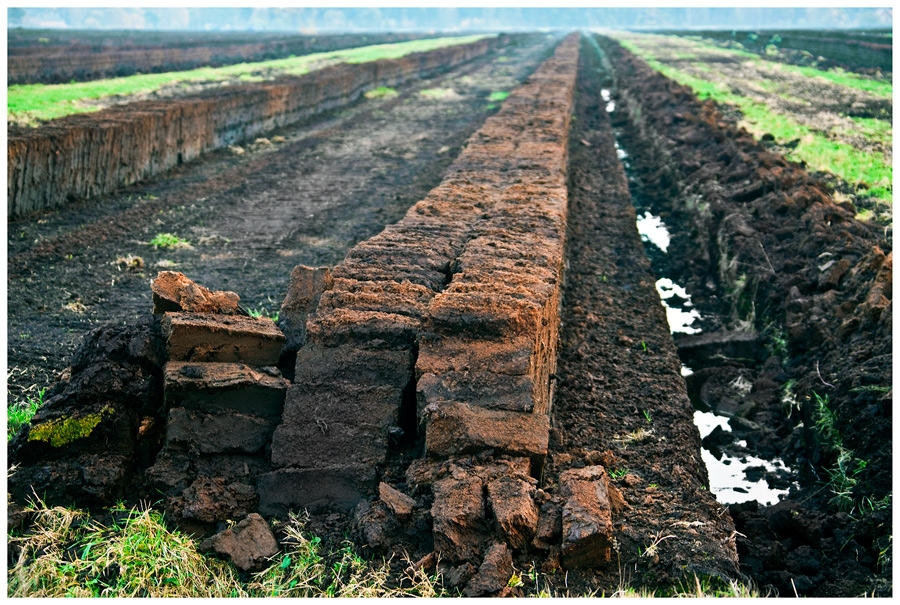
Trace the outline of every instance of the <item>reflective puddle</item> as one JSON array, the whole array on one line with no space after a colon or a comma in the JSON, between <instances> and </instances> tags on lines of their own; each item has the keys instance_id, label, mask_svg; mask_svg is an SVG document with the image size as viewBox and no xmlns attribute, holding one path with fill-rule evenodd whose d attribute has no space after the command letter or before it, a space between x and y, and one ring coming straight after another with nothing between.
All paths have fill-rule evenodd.
<instances>
[{"instance_id":1,"label":"reflective puddle","mask_svg":"<svg viewBox=\"0 0 900 605\"><path fill-rule=\"evenodd\" d=\"M690 296L685 289L668 278L662 278L656 281L656 287L666 311L667 319L671 333L695 334L701 332L700 328L691 327L693 323L701 319L700 313L695 309L685 309L692 306ZM680 305L670 304L676 296L683 301Z\"/></svg>"},{"instance_id":2,"label":"reflective puddle","mask_svg":"<svg viewBox=\"0 0 900 605\"><path fill-rule=\"evenodd\" d=\"M658 247L665 254L670 243L670 233L660 217L652 215L649 211L645 211L643 216L637 216L637 225L638 231L641 236L642 241L649 242Z\"/></svg>"},{"instance_id":3,"label":"reflective puddle","mask_svg":"<svg viewBox=\"0 0 900 605\"><path fill-rule=\"evenodd\" d=\"M766 475L783 475L792 471L778 458L767 460L750 455L737 457L724 453L717 459L710 450L703 448L700 454L707 467L710 481L710 490L719 502L727 505L755 500L763 505L773 505L789 493L789 489L778 489L770 487L765 479ZM717 426L728 432L732 431L727 418L710 412L694 411L694 421L700 432L701 438L706 438ZM738 447L746 447L746 441L736 441Z\"/></svg>"}]
</instances>

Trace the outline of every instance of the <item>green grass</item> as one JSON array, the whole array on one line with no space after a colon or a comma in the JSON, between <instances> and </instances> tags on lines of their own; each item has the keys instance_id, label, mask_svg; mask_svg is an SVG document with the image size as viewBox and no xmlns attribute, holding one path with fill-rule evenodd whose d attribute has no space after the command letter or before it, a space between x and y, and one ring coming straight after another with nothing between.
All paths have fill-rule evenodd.
<instances>
[{"instance_id":1,"label":"green grass","mask_svg":"<svg viewBox=\"0 0 900 605\"><path fill-rule=\"evenodd\" d=\"M388 87L382 86L366 92L364 96L369 99L373 99L393 97L398 95L398 93L395 89Z\"/></svg>"},{"instance_id":2,"label":"green grass","mask_svg":"<svg viewBox=\"0 0 900 605\"><path fill-rule=\"evenodd\" d=\"M194 597L198 598L247 597L418 597L451 596L443 587L439 578L419 570L411 573L401 588L390 585L388 563L366 561L347 542L335 552L326 552L319 538L306 535L304 519L293 515L284 525L284 548L265 569L242 579L233 565L198 552L196 542L180 531L167 529L163 513L150 509L127 509L121 506L109 510L115 522L104 526L82 511L60 507L48 508L37 502L29 507L36 519L34 526L24 535L8 535L8 543L20 549L18 559L10 561L7 574L9 597L49 598L70 597L106 597L123 598L146 597Z\"/></svg>"},{"instance_id":3,"label":"green grass","mask_svg":"<svg viewBox=\"0 0 900 605\"><path fill-rule=\"evenodd\" d=\"M450 96L454 94L453 89L437 88L432 88L430 89L424 89L419 91L419 95L427 98L438 99L442 99Z\"/></svg>"},{"instance_id":4,"label":"green grass","mask_svg":"<svg viewBox=\"0 0 900 605\"><path fill-rule=\"evenodd\" d=\"M622 46L644 59L653 68L681 84L691 87L700 99L711 98L718 102L734 105L743 113L747 128L757 137L769 132L777 141L784 142L800 139L800 143L788 156L790 160L806 162L812 170L828 171L851 184L863 184L869 188L866 196L890 203L892 199L892 164L886 161L883 154L860 151L846 143L832 140L820 133L798 123L788 116L774 112L765 105L731 92L726 85L698 78L678 69L663 64L648 50L629 41L620 41ZM880 120L869 120L861 123L864 127L885 137L890 124L875 124Z\"/></svg>"},{"instance_id":5,"label":"green grass","mask_svg":"<svg viewBox=\"0 0 900 605\"><path fill-rule=\"evenodd\" d=\"M185 247L189 245L188 241L169 233L159 233L148 243L157 248L161 248L165 249L174 248Z\"/></svg>"},{"instance_id":6,"label":"green grass","mask_svg":"<svg viewBox=\"0 0 900 605\"><path fill-rule=\"evenodd\" d=\"M267 318L271 319L276 323L279 319L280 311L278 310L271 312L263 306L258 309L251 308L247 310L250 317L255 318Z\"/></svg>"},{"instance_id":7,"label":"green grass","mask_svg":"<svg viewBox=\"0 0 900 605\"><path fill-rule=\"evenodd\" d=\"M504 101L508 97L510 93L505 91L496 91L489 94L488 100L494 102L500 102Z\"/></svg>"},{"instance_id":8,"label":"green grass","mask_svg":"<svg viewBox=\"0 0 900 605\"><path fill-rule=\"evenodd\" d=\"M277 72L277 76L302 75L316 68L316 64L331 62L361 63L383 59L395 59L412 53L428 51L447 46L469 43L488 36L475 35L460 37L446 37L389 44L382 44L253 63L244 63L216 68L207 68L157 74L143 74L125 77L55 85L34 84L8 86L8 113L12 116L27 116L32 119L47 121L72 114L98 111L99 107L79 103L85 100L94 100L115 96L125 96L152 92L168 85L180 83L215 82L236 78L245 81L260 81L268 78L271 72Z\"/></svg>"},{"instance_id":9,"label":"green grass","mask_svg":"<svg viewBox=\"0 0 900 605\"><path fill-rule=\"evenodd\" d=\"M25 534L7 534L11 553L18 553L7 565L8 597L19 598L101 597L124 598L146 597L241 598L287 597L292 598L336 597L348 598L453 597L459 594L444 587L442 577L413 567L407 560L401 566L407 568L401 587L391 578L389 562L366 560L349 541L329 551L320 538L307 534L305 517L292 515L278 527L283 534L282 549L263 570L242 577L232 564L198 552L196 542L183 532L168 529L163 514L151 508L128 508L118 505L108 510L113 523L103 525L84 511L60 507L48 508L38 501L28 506L35 521ZM753 586L718 579L694 577L669 588L653 591L634 587L623 582L612 596L729 597L759 597ZM597 596L596 591L587 595L570 595L568 588L550 588L549 577L532 567L514 572L508 585L523 587L526 574L532 584L529 594L540 597Z\"/></svg>"},{"instance_id":10,"label":"green grass","mask_svg":"<svg viewBox=\"0 0 900 605\"><path fill-rule=\"evenodd\" d=\"M12 439L19 431L23 426L29 423L39 408L43 405L46 388L38 389L36 397L27 396L25 401L21 403L14 403L7 406L7 427L8 441Z\"/></svg>"}]
</instances>

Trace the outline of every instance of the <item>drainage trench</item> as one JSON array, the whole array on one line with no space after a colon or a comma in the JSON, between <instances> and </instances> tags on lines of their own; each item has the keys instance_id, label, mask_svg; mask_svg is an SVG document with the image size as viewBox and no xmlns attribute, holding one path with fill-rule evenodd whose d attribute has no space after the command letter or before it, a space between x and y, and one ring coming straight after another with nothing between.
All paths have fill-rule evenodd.
<instances>
[{"instance_id":1,"label":"drainage trench","mask_svg":"<svg viewBox=\"0 0 900 605\"><path fill-rule=\"evenodd\" d=\"M709 475L709 487L719 502L726 505L752 501L771 506L789 494L790 486L797 486L796 472L777 456L748 449L748 435L734 433L755 427L741 416L750 408L740 405L750 394L765 358L755 334L748 332L746 338L738 337L743 345L724 352L722 345L735 338L729 311L714 278L714 268L709 266L715 260L688 252L697 248L697 229L666 204L658 186L643 180L641 171L633 165L630 150L636 146L634 129L628 118L628 104L618 94L607 62L607 86L599 91L613 127L616 152L626 174L637 219L637 228L656 278L656 287L665 310L670 331L678 347L681 368L694 409L693 417L703 443L702 458ZM702 290L696 288L699 281L684 275L691 272L707 274ZM687 290L688 279L695 289ZM706 379L715 372L715 381ZM687 270L685 264L695 265Z\"/></svg>"}]
</instances>

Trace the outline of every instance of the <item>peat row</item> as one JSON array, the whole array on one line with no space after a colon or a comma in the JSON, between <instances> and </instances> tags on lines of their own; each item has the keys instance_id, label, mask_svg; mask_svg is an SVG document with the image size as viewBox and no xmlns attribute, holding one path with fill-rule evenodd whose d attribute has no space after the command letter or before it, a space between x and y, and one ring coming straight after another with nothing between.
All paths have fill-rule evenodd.
<instances>
[{"instance_id":1,"label":"peat row","mask_svg":"<svg viewBox=\"0 0 900 605\"><path fill-rule=\"evenodd\" d=\"M424 37L419 34L300 36L268 36L262 43L240 35L222 39L202 35L194 39L189 35L180 33L168 44L133 43L111 44L105 39L99 44L89 44L89 38L78 39L76 34L70 34L76 39L67 44L20 46L11 45L8 49L8 85L27 83L66 83L72 80L83 81L103 78L129 76L135 73L156 73L210 66L214 67L242 62L260 61L366 45L398 42Z\"/></svg>"},{"instance_id":2,"label":"peat row","mask_svg":"<svg viewBox=\"0 0 900 605\"><path fill-rule=\"evenodd\" d=\"M69 199L89 198L135 182L197 157L207 151L220 148L295 122L310 115L353 102L366 91L379 86L391 86L452 67L488 52L501 38L488 38L468 44L448 47L395 59L330 67L299 77L212 91L172 101L148 101L112 107L96 113L68 116L36 129L10 127L8 133L8 216L22 215L39 209L59 207Z\"/></svg>"},{"instance_id":3,"label":"peat row","mask_svg":"<svg viewBox=\"0 0 900 605\"><path fill-rule=\"evenodd\" d=\"M415 531L431 515L434 549L452 570L453 583L472 595L498 592L512 572L512 551L529 545L539 525L534 490L548 449L552 373L555 366L567 200L565 184L568 127L578 52L577 35L572 36L536 71L472 137L443 180L398 223L355 247L323 283L331 282L306 324L306 342L298 351L294 381L287 393L283 418L272 439L272 471L259 479L260 511L278 515L291 508L356 508L356 521L364 541L375 550L388 549L394 536ZM415 459L393 485L376 482L393 446L416 441L417 433L424 434L424 457ZM576 537L590 543L596 537L590 531ZM487 511L492 510L498 524L494 529ZM365 501L377 489L380 499Z\"/></svg>"},{"instance_id":4,"label":"peat row","mask_svg":"<svg viewBox=\"0 0 900 605\"><path fill-rule=\"evenodd\" d=\"M769 151L744 130L728 123L711 101L699 102L691 90L666 79L610 39L598 38L614 69L615 83L631 162L667 223L680 224L690 237L673 237L668 259L678 268L678 278L701 308L716 298L726 306L716 331L678 341L685 354L701 345L714 352L688 379L688 391L705 394L705 404L727 408L735 432L725 433L728 442L741 440L755 455L780 456L799 472L800 490L768 509L752 503L732 505L742 569L760 585L788 595L835 596L884 591L884 566L877 561L890 543L891 443L892 243L880 228L854 219L855 209L847 202L835 204L826 185L809 175L805 168ZM736 404L714 398L715 384L726 384L739 376L753 386ZM756 343L753 355L735 354L737 341Z\"/></svg>"}]
</instances>

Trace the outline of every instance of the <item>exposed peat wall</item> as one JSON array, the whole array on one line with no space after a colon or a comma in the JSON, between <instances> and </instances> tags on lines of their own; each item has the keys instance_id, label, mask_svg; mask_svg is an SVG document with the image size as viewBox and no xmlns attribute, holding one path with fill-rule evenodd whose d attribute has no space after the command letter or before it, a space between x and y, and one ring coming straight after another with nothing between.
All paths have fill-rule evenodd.
<instances>
[{"instance_id":1,"label":"exposed peat wall","mask_svg":"<svg viewBox=\"0 0 900 605\"><path fill-rule=\"evenodd\" d=\"M25 44L26 40L11 38L8 50L8 85L28 83L62 83L128 76L137 73L156 73L268 60L366 45L391 43L426 37L420 34L299 36L267 35L259 42L259 33L252 36L233 34L229 36L194 36L189 33L167 34L110 44L101 32L83 32L83 38L76 33L70 34L73 39L69 44L60 44L65 40L52 40L58 44ZM170 38L168 44L161 44L160 38ZM92 38L99 38L95 44L90 43Z\"/></svg>"},{"instance_id":2,"label":"exposed peat wall","mask_svg":"<svg viewBox=\"0 0 900 605\"><path fill-rule=\"evenodd\" d=\"M59 206L71 199L89 198L135 182L197 157L202 154L292 123L310 115L352 102L366 91L379 86L393 86L412 78L422 77L464 62L488 52L501 38L490 38L469 44L448 47L395 59L330 67L299 77L212 91L172 101L147 101L109 108L96 113L68 116L36 129L10 127L8 133L8 217Z\"/></svg>"}]
</instances>

